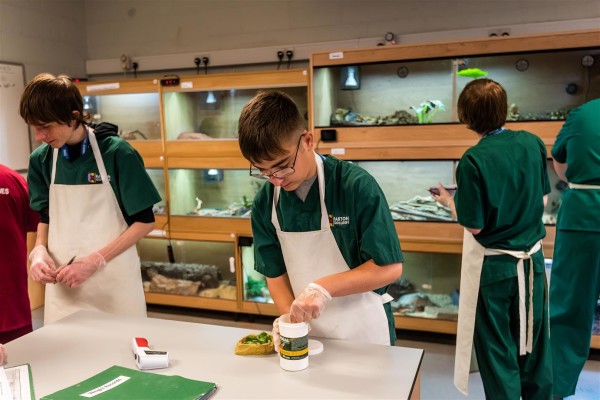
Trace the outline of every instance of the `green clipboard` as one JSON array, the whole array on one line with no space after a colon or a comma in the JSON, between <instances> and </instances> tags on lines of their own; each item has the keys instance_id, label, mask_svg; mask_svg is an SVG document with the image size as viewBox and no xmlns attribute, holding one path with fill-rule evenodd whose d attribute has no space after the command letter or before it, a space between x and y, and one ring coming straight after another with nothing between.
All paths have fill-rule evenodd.
<instances>
[{"instance_id":1,"label":"green clipboard","mask_svg":"<svg viewBox=\"0 0 600 400\"><path fill-rule=\"evenodd\" d=\"M118 366L113 366L77 384L43 397L39 400L83 400L87 399L96 400L133 400L137 399L152 400L162 400L166 399L177 400L201 400L209 398L217 389L217 384L190 379L175 375L170 376L140 371Z\"/></svg>"},{"instance_id":2,"label":"green clipboard","mask_svg":"<svg viewBox=\"0 0 600 400\"><path fill-rule=\"evenodd\" d=\"M22 388L13 388L13 390L19 390L19 393L17 394L21 400L34 400L35 398L34 388L31 367L29 364L23 364L10 367L4 367L6 373L9 374L16 370L21 371L18 373L26 372L27 376L22 378L26 379L29 386L29 392L30 396L28 398ZM16 395L13 391L13 397Z\"/></svg>"}]
</instances>

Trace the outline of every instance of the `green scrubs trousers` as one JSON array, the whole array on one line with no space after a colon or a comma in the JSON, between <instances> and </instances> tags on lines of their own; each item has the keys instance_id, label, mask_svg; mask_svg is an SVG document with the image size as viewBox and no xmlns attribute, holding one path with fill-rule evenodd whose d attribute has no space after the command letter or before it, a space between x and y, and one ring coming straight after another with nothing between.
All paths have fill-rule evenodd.
<instances>
[{"instance_id":1,"label":"green scrubs trousers","mask_svg":"<svg viewBox=\"0 0 600 400\"><path fill-rule=\"evenodd\" d=\"M477 306L474 339L475 352L484 387L486 398L495 400L542 399L547 400L552 398L552 378L551 349L549 341L547 283L545 273L534 273L533 300L534 307L533 320L533 353L519 356L519 301L517 277L508 278L481 286ZM525 260L526 308L529 308L529 277L530 262ZM537 263L543 263L543 256L541 252L533 256Z\"/></svg>"},{"instance_id":2,"label":"green scrubs trousers","mask_svg":"<svg viewBox=\"0 0 600 400\"><path fill-rule=\"evenodd\" d=\"M554 393L555 397L566 397L575 394L578 378L588 357L590 346L595 307L600 294L600 232L592 232L561 230L557 230L555 250L551 275L550 306L550 319L553 359Z\"/></svg>"}]
</instances>

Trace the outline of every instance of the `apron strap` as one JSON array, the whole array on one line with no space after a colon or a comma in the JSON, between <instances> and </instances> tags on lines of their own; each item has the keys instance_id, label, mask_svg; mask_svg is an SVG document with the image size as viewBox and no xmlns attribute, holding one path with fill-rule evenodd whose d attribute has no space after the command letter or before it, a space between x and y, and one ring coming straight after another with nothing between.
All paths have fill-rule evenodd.
<instances>
[{"instance_id":1,"label":"apron strap","mask_svg":"<svg viewBox=\"0 0 600 400\"><path fill-rule=\"evenodd\" d=\"M108 176L97 141L95 134L86 127L89 136L90 142L93 152L99 171L102 180L102 184L110 184L109 181Z\"/></svg>"},{"instance_id":2,"label":"apron strap","mask_svg":"<svg viewBox=\"0 0 600 400\"><path fill-rule=\"evenodd\" d=\"M519 317L520 325L519 348L519 354L524 355L532 352L533 330L533 282L534 274L533 261L531 261L531 255L536 254L542 247L541 239L533 246L529 252L498 249L485 249L484 255L489 256L495 256L505 254L512 256L518 259L517 266L518 289L519 295ZM526 313L525 300L525 285L524 260L530 260L530 267L528 278L529 286L529 308Z\"/></svg>"},{"instance_id":3,"label":"apron strap","mask_svg":"<svg viewBox=\"0 0 600 400\"><path fill-rule=\"evenodd\" d=\"M314 155L317 166L317 176L318 180L321 211L321 230L330 230L329 220L324 198L325 191L324 166L323 160L320 155L314 152ZM278 202L281 188L280 186L275 186L274 189L271 220L276 230L280 231L281 229L278 219L276 210L276 206Z\"/></svg>"}]
</instances>

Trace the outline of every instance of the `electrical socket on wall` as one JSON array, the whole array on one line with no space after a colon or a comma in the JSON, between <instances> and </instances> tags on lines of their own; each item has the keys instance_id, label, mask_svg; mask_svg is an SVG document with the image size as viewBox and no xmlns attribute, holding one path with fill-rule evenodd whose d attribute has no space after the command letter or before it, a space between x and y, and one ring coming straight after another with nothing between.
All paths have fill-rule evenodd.
<instances>
[{"instance_id":1,"label":"electrical socket on wall","mask_svg":"<svg viewBox=\"0 0 600 400\"><path fill-rule=\"evenodd\" d=\"M488 36L491 37L501 37L510 36L510 29L508 28L499 28L497 29L493 29L488 31Z\"/></svg>"}]
</instances>

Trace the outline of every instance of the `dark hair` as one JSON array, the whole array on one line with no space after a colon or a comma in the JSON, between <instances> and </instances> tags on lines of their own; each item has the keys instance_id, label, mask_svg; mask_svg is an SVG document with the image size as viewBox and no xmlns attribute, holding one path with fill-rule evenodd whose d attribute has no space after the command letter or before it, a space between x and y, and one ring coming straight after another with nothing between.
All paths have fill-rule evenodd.
<instances>
[{"instance_id":1,"label":"dark hair","mask_svg":"<svg viewBox=\"0 0 600 400\"><path fill-rule=\"evenodd\" d=\"M56 77L48 73L42 73L33 78L27 85L21 97L19 111L21 116L27 124L34 125L41 125L45 123L55 122L62 124L69 124L75 119L77 128L80 124L87 124L90 115L83 111L83 99L78 89L74 84L71 78L65 75L60 75ZM72 114L75 110L80 114Z\"/></svg>"},{"instance_id":2,"label":"dark hair","mask_svg":"<svg viewBox=\"0 0 600 400\"><path fill-rule=\"evenodd\" d=\"M297 106L288 94L278 91L262 91L257 94L243 109L239 119L238 135L241 152L246 159L253 163L272 160L287 153L286 146L296 133L304 130L305 126L304 120Z\"/></svg>"},{"instance_id":3,"label":"dark hair","mask_svg":"<svg viewBox=\"0 0 600 400\"><path fill-rule=\"evenodd\" d=\"M468 128L479 134L484 134L499 128L505 124L508 110L507 95L503 87L498 83L489 79L475 79L465 86L458 99L458 113L459 121L466 124Z\"/></svg>"}]
</instances>

